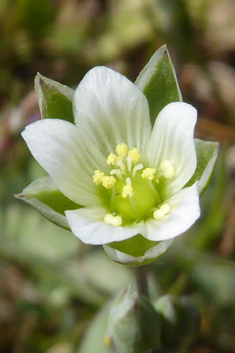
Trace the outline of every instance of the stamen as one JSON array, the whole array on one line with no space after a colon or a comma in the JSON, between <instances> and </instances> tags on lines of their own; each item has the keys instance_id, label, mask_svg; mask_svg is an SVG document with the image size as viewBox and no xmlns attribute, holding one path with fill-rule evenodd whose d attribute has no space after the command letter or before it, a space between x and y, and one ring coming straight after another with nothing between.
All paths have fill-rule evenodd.
<instances>
[{"instance_id":1,"label":"stamen","mask_svg":"<svg viewBox=\"0 0 235 353\"><path fill-rule=\"evenodd\" d=\"M106 161L108 165L112 164L113 166L117 165L118 158L119 157L114 154L112 153L111 152Z\"/></svg>"},{"instance_id":2,"label":"stamen","mask_svg":"<svg viewBox=\"0 0 235 353\"><path fill-rule=\"evenodd\" d=\"M134 195L133 187L130 185L128 184L123 187L122 197L125 198L128 196L133 197Z\"/></svg>"},{"instance_id":3,"label":"stamen","mask_svg":"<svg viewBox=\"0 0 235 353\"><path fill-rule=\"evenodd\" d=\"M124 163L120 160L118 160L117 164L121 170L122 174L124 174L126 170Z\"/></svg>"},{"instance_id":4,"label":"stamen","mask_svg":"<svg viewBox=\"0 0 235 353\"><path fill-rule=\"evenodd\" d=\"M164 218L168 213L169 215L169 213L171 209L169 205L167 204L162 204L160 208L154 211L153 216L155 220L160 220Z\"/></svg>"},{"instance_id":5,"label":"stamen","mask_svg":"<svg viewBox=\"0 0 235 353\"><path fill-rule=\"evenodd\" d=\"M131 173L132 167L132 158L128 156L126 159L127 163L128 172Z\"/></svg>"},{"instance_id":6,"label":"stamen","mask_svg":"<svg viewBox=\"0 0 235 353\"><path fill-rule=\"evenodd\" d=\"M96 185L102 184L105 176L104 173L98 170L95 170L95 174L93 176L93 180Z\"/></svg>"},{"instance_id":7,"label":"stamen","mask_svg":"<svg viewBox=\"0 0 235 353\"><path fill-rule=\"evenodd\" d=\"M134 177L135 176L137 171L143 169L143 164L140 164L136 165L133 169L132 177L133 176Z\"/></svg>"},{"instance_id":8,"label":"stamen","mask_svg":"<svg viewBox=\"0 0 235 353\"><path fill-rule=\"evenodd\" d=\"M164 177L167 179L171 179L175 174L175 169L173 165L170 160L166 160L161 163L160 168L164 173Z\"/></svg>"},{"instance_id":9,"label":"stamen","mask_svg":"<svg viewBox=\"0 0 235 353\"><path fill-rule=\"evenodd\" d=\"M124 180L122 176L122 174L121 170L114 169L110 171L110 175L115 175L122 180Z\"/></svg>"},{"instance_id":10,"label":"stamen","mask_svg":"<svg viewBox=\"0 0 235 353\"><path fill-rule=\"evenodd\" d=\"M170 204L162 204L160 208L165 214L165 215L168 214L169 214L169 213L171 209L172 208L168 205Z\"/></svg>"},{"instance_id":11,"label":"stamen","mask_svg":"<svg viewBox=\"0 0 235 353\"><path fill-rule=\"evenodd\" d=\"M122 217L120 216L114 216L111 214L106 214L104 218L104 222L108 224L116 227L121 225L122 223Z\"/></svg>"},{"instance_id":12,"label":"stamen","mask_svg":"<svg viewBox=\"0 0 235 353\"><path fill-rule=\"evenodd\" d=\"M116 151L120 157L124 158L125 156L126 158L129 149L127 145L124 143L122 143L118 145L117 144Z\"/></svg>"},{"instance_id":13,"label":"stamen","mask_svg":"<svg viewBox=\"0 0 235 353\"><path fill-rule=\"evenodd\" d=\"M154 168L145 168L142 173L142 178L145 178L149 180L153 180L154 178L154 174L156 173L156 169Z\"/></svg>"},{"instance_id":14,"label":"stamen","mask_svg":"<svg viewBox=\"0 0 235 353\"><path fill-rule=\"evenodd\" d=\"M132 158L133 163L137 163L140 159L140 154L138 149L136 148L134 148L128 152L128 156Z\"/></svg>"},{"instance_id":15,"label":"stamen","mask_svg":"<svg viewBox=\"0 0 235 353\"><path fill-rule=\"evenodd\" d=\"M109 189L113 187L115 185L116 181L116 179L112 176L104 176L102 184L105 188Z\"/></svg>"}]
</instances>

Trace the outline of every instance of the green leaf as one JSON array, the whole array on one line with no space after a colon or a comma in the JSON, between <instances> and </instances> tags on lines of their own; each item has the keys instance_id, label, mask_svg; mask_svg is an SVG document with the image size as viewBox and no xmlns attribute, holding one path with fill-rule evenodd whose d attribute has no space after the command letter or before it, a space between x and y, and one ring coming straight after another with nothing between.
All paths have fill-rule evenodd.
<instances>
[{"instance_id":1,"label":"green leaf","mask_svg":"<svg viewBox=\"0 0 235 353\"><path fill-rule=\"evenodd\" d=\"M187 298L170 295L169 294L159 298L155 303L154 306L157 311L161 317L161 341L165 351L170 352L186 352L191 344L195 341L199 334L200 328L200 314L199 310L188 301Z\"/></svg>"},{"instance_id":2,"label":"green leaf","mask_svg":"<svg viewBox=\"0 0 235 353\"><path fill-rule=\"evenodd\" d=\"M162 109L168 104L172 102L182 101L182 96L178 84L174 68L172 63L167 49L165 45L157 50L148 63L142 70L137 78L135 83L140 90L144 93L148 101L150 110L150 116L152 124L153 125L157 116Z\"/></svg>"},{"instance_id":3,"label":"green leaf","mask_svg":"<svg viewBox=\"0 0 235 353\"><path fill-rule=\"evenodd\" d=\"M47 78L38 73L35 79L35 89L38 99L39 106L42 118L60 119L68 121L73 123L74 121L72 102L74 94L74 91L68 87L57 82Z\"/></svg>"},{"instance_id":4,"label":"green leaf","mask_svg":"<svg viewBox=\"0 0 235 353\"><path fill-rule=\"evenodd\" d=\"M65 229L70 229L65 216L65 211L80 208L81 206L68 199L67 197L60 192L53 182L49 176L38 179L25 188L21 193L15 196L29 204L37 210L44 216L52 222Z\"/></svg>"},{"instance_id":5,"label":"green leaf","mask_svg":"<svg viewBox=\"0 0 235 353\"><path fill-rule=\"evenodd\" d=\"M207 142L199 139L195 139L195 144L197 156L197 166L196 170L194 174L186 186L190 186L194 184L194 183L198 181L198 190L201 195L209 183L213 171L218 154L219 147L219 143L217 142Z\"/></svg>"},{"instance_id":6,"label":"green leaf","mask_svg":"<svg viewBox=\"0 0 235 353\"><path fill-rule=\"evenodd\" d=\"M108 320L110 309L110 303L108 303L98 312L91 324L85 336L84 337L78 350L78 353L110 353L110 349L108 347L105 343L105 339L106 339L108 343L109 338L105 335L107 334L107 330Z\"/></svg>"},{"instance_id":7,"label":"green leaf","mask_svg":"<svg viewBox=\"0 0 235 353\"><path fill-rule=\"evenodd\" d=\"M114 344L115 351L122 353L140 353L158 350L160 347L160 317L153 306L147 298L139 296L134 285L131 284L121 295L118 295L111 307L108 329L110 337Z\"/></svg>"}]
</instances>

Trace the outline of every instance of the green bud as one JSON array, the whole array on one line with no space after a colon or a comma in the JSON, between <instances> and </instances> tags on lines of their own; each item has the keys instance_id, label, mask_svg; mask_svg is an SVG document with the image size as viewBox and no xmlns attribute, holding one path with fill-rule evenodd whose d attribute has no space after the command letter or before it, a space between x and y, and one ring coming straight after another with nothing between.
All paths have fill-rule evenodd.
<instances>
[{"instance_id":1,"label":"green bud","mask_svg":"<svg viewBox=\"0 0 235 353\"><path fill-rule=\"evenodd\" d=\"M146 353L152 351L158 350L160 343L160 327L159 316L150 302L145 298L139 296L136 290L130 285L123 293L116 298L111 308L109 319L109 335L115 348L115 352L120 353Z\"/></svg>"},{"instance_id":2,"label":"green bud","mask_svg":"<svg viewBox=\"0 0 235 353\"><path fill-rule=\"evenodd\" d=\"M163 348L170 352L174 351L174 352L178 351L185 350L191 345L197 336L199 332L200 328L200 314L197 308L196 308L185 298L169 295L167 295L162 297L157 300L154 306L157 311L160 315L161 319L161 341Z\"/></svg>"}]
</instances>

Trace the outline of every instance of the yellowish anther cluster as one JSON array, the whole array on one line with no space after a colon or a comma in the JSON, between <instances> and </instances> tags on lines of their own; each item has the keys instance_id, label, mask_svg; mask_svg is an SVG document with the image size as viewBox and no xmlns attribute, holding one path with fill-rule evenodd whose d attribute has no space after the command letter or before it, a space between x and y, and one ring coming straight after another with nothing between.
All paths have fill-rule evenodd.
<instances>
[{"instance_id":1,"label":"yellowish anther cluster","mask_svg":"<svg viewBox=\"0 0 235 353\"><path fill-rule=\"evenodd\" d=\"M118 156L112 153L111 152L106 161L108 165L113 165L113 166L117 165L118 160Z\"/></svg>"},{"instance_id":2,"label":"yellowish anther cluster","mask_svg":"<svg viewBox=\"0 0 235 353\"><path fill-rule=\"evenodd\" d=\"M116 181L116 179L112 176L104 176L102 184L105 188L109 189L113 187L115 185Z\"/></svg>"},{"instance_id":3,"label":"yellowish anther cluster","mask_svg":"<svg viewBox=\"0 0 235 353\"><path fill-rule=\"evenodd\" d=\"M125 143L120 143L122 144L117 145L116 150L117 154L122 158L126 157L128 153L129 148L128 147Z\"/></svg>"},{"instance_id":4,"label":"yellowish anther cluster","mask_svg":"<svg viewBox=\"0 0 235 353\"><path fill-rule=\"evenodd\" d=\"M162 204L160 208L154 211L153 216L155 220L160 220L162 219L170 212L171 208L168 204Z\"/></svg>"},{"instance_id":5,"label":"yellowish anther cluster","mask_svg":"<svg viewBox=\"0 0 235 353\"><path fill-rule=\"evenodd\" d=\"M114 216L111 214L106 214L104 218L104 222L110 225L117 227L121 225L122 223L122 217L120 216Z\"/></svg>"},{"instance_id":6,"label":"yellowish anther cluster","mask_svg":"<svg viewBox=\"0 0 235 353\"><path fill-rule=\"evenodd\" d=\"M105 177L104 173L98 170L95 170L95 174L93 176L93 180L96 185L102 184L103 182L104 177Z\"/></svg>"},{"instance_id":7,"label":"yellowish anther cluster","mask_svg":"<svg viewBox=\"0 0 235 353\"><path fill-rule=\"evenodd\" d=\"M122 197L125 198L128 196L133 197L134 193L133 188L131 185L128 184L124 186L123 189L122 193Z\"/></svg>"},{"instance_id":8,"label":"yellowish anther cluster","mask_svg":"<svg viewBox=\"0 0 235 353\"><path fill-rule=\"evenodd\" d=\"M111 338L109 336L105 335L104 337L104 341L105 345L109 348L111 347L111 342L112 344Z\"/></svg>"},{"instance_id":9,"label":"yellowish anther cluster","mask_svg":"<svg viewBox=\"0 0 235 353\"><path fill-rule=\"evenodd\" d=\"M164 177L167 179L172 179L170 178L174 177L175 173L175 169L171 161L167 160L166 160L161 163L160 168L164 173Z\"/></svg>"},{"instance_id":10,"label":"yellowish anther cluster","mask_svg":"<svg viewBox=\"0 0 235 353\"><path fill-rule=\"evenodd\" d=\"M142 178L145 178L149 180L153 180L154 178L155 172L156 174L156 169L154 168L145 168L142 172Z\"/></svg>"},{"instance_id":11,"label":"yellowish anther cluster","mask_svg":"<svg viewBox=\"0 0 235 353\"><path fill-rule=\"evenodd\" d=\"M137 163L140 159L140 154L138 149L136 148L134 148L128 152L128 157L132 157L131 158L134 163Z\"/></svg>"}]
</instances>

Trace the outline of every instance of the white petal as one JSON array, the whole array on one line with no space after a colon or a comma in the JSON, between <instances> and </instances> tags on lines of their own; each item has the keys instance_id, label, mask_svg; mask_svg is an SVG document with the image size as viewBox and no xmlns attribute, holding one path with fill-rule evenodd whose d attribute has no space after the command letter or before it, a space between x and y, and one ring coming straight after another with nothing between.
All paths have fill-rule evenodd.
<instances>
[{"instance_id":1,"label":"white petal","mask_svg":"<svg viewBox=\"0 0 235 353\"><path fill-rule=\"evenodd\" d=\"M156 245L151 248L147 250L143 256L135 257L122 252L118 250L112 248L107 245L102 246L109 257L110 257L116 262L127 265L134 266L142 265L147 264L153 261L159 257L161 255L169 248L173 241L171 238L170 240L162 241Z\"/></svg>"},{"instance_id":2,"label":"white petal","mask_svg":"<svg viewBox=\"0 0 235 353\"><path fill-rule=\"evenodd\" d=\"M161 220L152 219L146 222L144 229L141 230L141 234L145 237L150 240L157 241L170 239L176 237L184 232L198 219L200 215L199 198L196 183L194 185L188 188L183 189L178 192L172 197L165 201L171 208L171 212Z\"/></svg>"},{"instance_id":3,"label":"white petal","mask_svg":"<svg viewBox=\"0 0 235 353\"><path fill-rule=\"evenodd\" d=\"M90 143L88 144L84 139L76 126L63 120L51 119L44 119L36 122L26 127L22 135L35 159L38 161L51 177L61 192L70 199L77 203L86 206L95 205L100 205L100 199L96 194L97 188L93 181L92 177L95 169L106 168L105 164L105 160L98 150Z\"/></svg>"},{"instance_id":4,"label":"white petal","mask_svg":"<svg viewBox=\"0 0 235 353\"><path fill-rule=\"evenodd\" d=\"M76 89L73 103L74 109L75 123L88 139L94 141L98 149L100 149L104 156L108 156L110 152L114 153L117 145L123 142L129 145L130 148L136 147L142 150L148 142L151 132L151 127L147 100L143 93L130 81L120 74L106 67L96 67L89 71Z\"/></svg>"},{"instance_id":5,"label":"white petal","mask_svg":"<svg viewBox=\"0 0 235 353\"><path fill-rule=\"evenodd\" d=\"M89 207L91 208L86 208L75 210L66 211L65 213L70 227L72 231L79 239L88 244L99 245L105 244L116 241L119 241L130 238L135 235L138 234L143 224L141 222L135 226L131 227L124 227L120 226L116 227L107 224L103 221L104 217L107 212L104 208L100 207Z\"/></svg>"},{"instance_id":6,"label":"white petal","mask_svg":"<svg viewBox=\"0 0 235 353\"><path fill-rule=\"evenodd\" d=\"M148 153L149 159L149 163L156 167L159 167L161 163L166 160L170 160L175 168L175 176L169 180L169 185L168 192L175 192L181 189L188 181L192 176L195 170L197 161L196 160L196 152L193 138L194 128L196 122L197 112L195 108L188 104L180 102L168 104L159 114L154 125L151 137Z\"/></svg>"}]
</instances>

